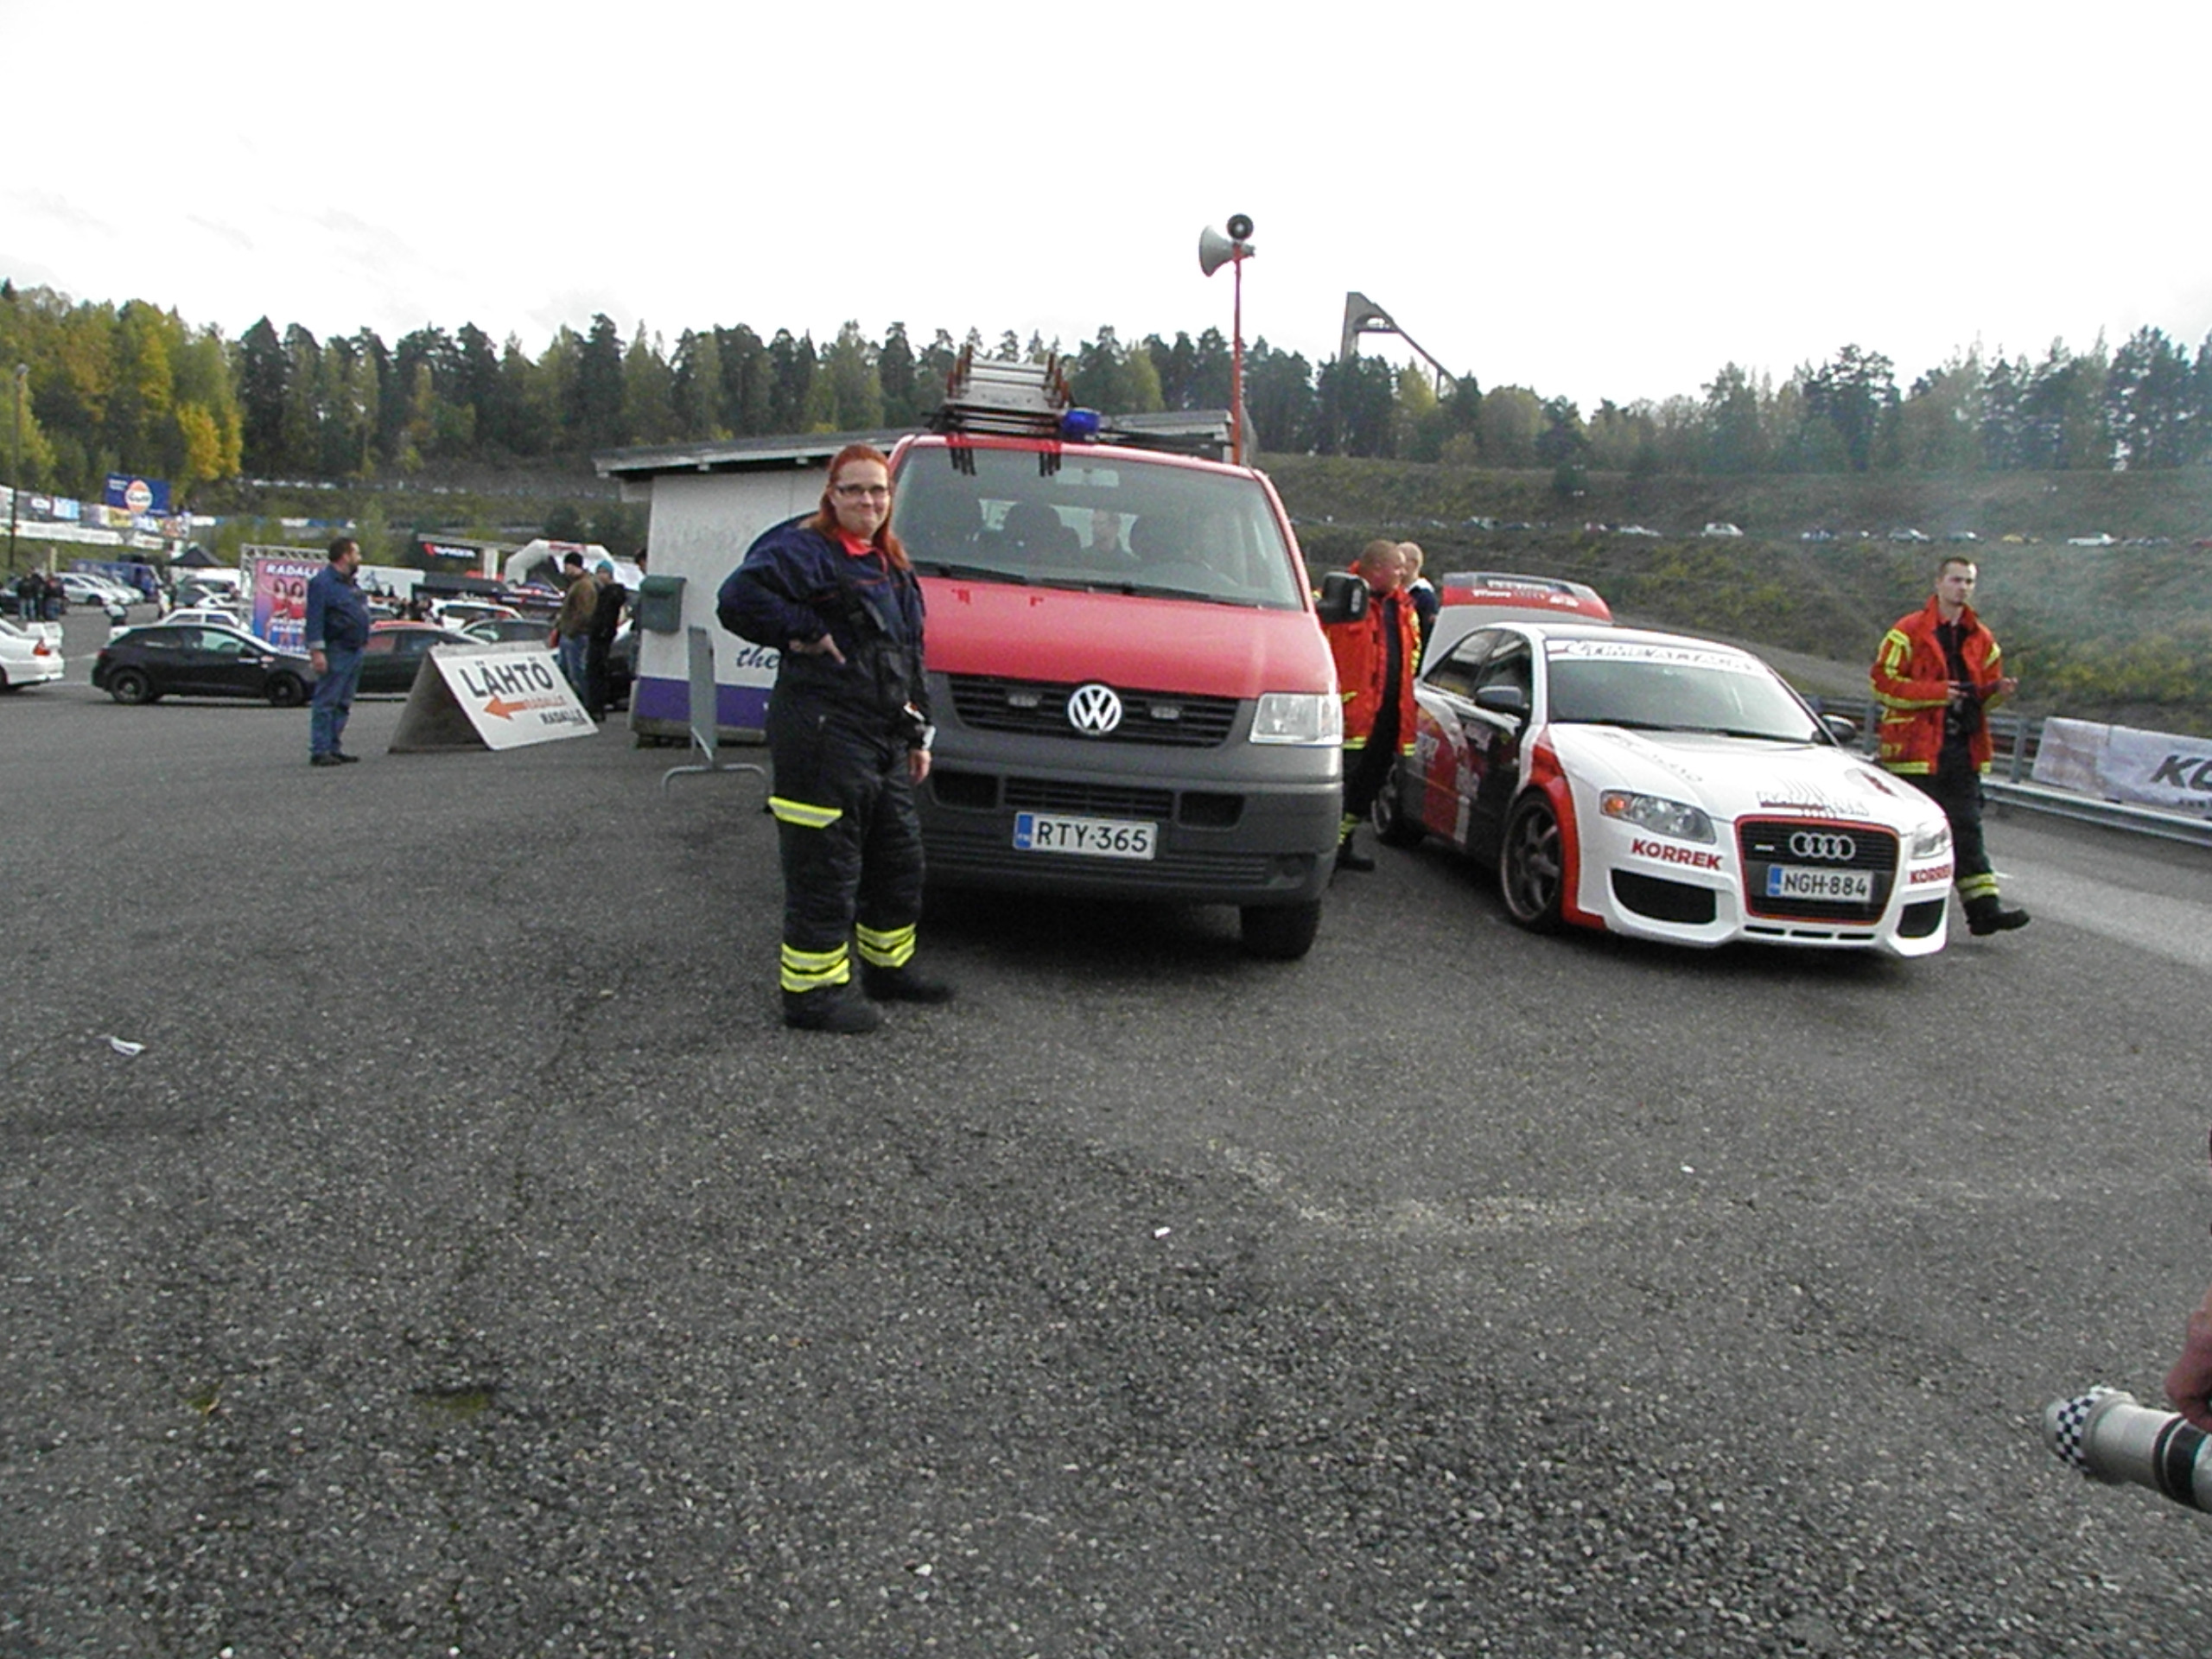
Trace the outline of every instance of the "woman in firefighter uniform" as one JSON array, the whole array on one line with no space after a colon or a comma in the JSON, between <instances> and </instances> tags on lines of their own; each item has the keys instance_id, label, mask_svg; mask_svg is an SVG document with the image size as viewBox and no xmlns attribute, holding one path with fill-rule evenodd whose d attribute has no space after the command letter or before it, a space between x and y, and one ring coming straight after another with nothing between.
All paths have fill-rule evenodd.
<instances>
[{"instance_id":1,"label":"woman in firefighter uniform","mask_svg":"<svg viewBox=\"0 0 2212 1659\"><path fill-rule=\"evenodd\" d=\"M1420 652L1419 626L1414 607L1403 588L1406 559L1398 543L1370 541L1351 568L1370 588L1370 601L1363 618L1325 627L1343 699L1344 785L1337 868L1355 871L1374 870L1374 859L1354 846L1356 828L1369 814L1397 757L1413 751L1415 721L1413 682Z\"/></svg>"},{"instance_id":2,"label":"woman in firefighter uniform","mask_svg":"<svg viewBox=\"0 0 2212 1659\"><path fill-rule=\"evenodd\" d=\"M944 1002L951 988L918 974L912 963L925 865L912 791L929 773L931 735L923 671L924 609L920 590L903 549L891 530L887 460L868 446L851 445L834 459L817 513L768 530L718 592L718 618L731 632L782 653L766 718L785 900L780 972L785 1023L796 1028L858 1033L879 1027L875 1001ZM857 943L863 996L854 989L849 954Z\"/></svg>"}]
</instances>

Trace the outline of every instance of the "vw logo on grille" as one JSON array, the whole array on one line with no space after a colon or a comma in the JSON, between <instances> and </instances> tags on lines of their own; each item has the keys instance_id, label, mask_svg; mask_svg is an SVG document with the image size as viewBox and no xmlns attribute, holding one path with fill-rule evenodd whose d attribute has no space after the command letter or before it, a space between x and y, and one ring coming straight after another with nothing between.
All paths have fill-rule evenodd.
<instances>
[{"instance_id":1,"label":"vw logo on grille","mask_svg":"<svg viewBox=\"0 0 2212 1659\"><path fill-rule=\"evenodd\" d=\"M1850 836L1800 830L1791 834L1788 844L1792 854L1801 858L1842 863L1853 860L1857 851L1855 841Z\"/></svg>"},{"instance_id":2,"label":"vw logo on grille","mask_svg":"<svg viewBox=\"0 0 2212 1659\"><path fill-rule=\"evenodd\" d=\"M1067 718L1075 730L1086 735L1104 736L1116 730L1123 717L1123 707L1116 691L1103 683L1090 683L1077 688L1068 698Z\"/></svg>"}]
</instances>

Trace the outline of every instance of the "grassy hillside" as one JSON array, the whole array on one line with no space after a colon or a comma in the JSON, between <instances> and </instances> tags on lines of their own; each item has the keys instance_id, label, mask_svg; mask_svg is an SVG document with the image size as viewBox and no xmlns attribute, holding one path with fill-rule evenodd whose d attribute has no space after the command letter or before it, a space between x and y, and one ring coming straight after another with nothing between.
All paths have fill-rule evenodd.
<instances>
[{"instance_id":1,"label":"grassy hillside","mask_svg":"<svg viewBox=\"0 0 2212 1659\"><path fill-rule=\"evenodd\" d=\"M2189 544L2212 533L2212 474L2041 474L1964 479L1827 476L1743 479L1592 477L1585 496L1563 508L1546 473L1493 473L1332 458L1268 457L1265 463L1294 516L1311 566L1340 567L1376 535L1421 542L1432 575L1456 569L1521 569L1586 581L1634 618L1855 664L1868 661L1890 620L1924 601L1945 545L1888 542L1888 531L1910 525L1934 537L1972 530L1983 579L1978 604L2022 679L2024 709L2178 731L2212 733L2212 554ZM2066 537L2101 533L2121 539L2168 537L2166 547L2067 547ZM1586 522L1638 523L1663 532L1656 540L1583 530ZM1732 522L1747 532L1741 540L1706 539L1695 532L1708 521ZM1484 531L1466 525L1474 517L1535 524L1530 531ZM1808 543L1799 534L1817 526L1840 539Z\"/></svg>"}]
</instances>

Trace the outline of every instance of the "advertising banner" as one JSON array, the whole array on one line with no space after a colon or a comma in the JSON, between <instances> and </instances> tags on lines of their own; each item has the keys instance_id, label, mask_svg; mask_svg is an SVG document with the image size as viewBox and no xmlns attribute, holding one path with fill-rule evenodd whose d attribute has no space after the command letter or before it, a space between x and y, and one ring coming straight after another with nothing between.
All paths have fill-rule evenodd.
<instances>
[{"instance_id":1,"label":"advertising banner","mask_svg":"<svg viewBox=\"0 0 2212 1659\"><path fill-rule=\"evenodd\" d=\"M307 587L309 581L327 563L326 558L263 556L248 561L251 596L250 628L256 635L279 649L298 653L303 650Z\"/></svg>"},{"instance_id":2,"label":"advertising banner","mask_svg":"<svg viewBox=\"0 0 2212 1659\"><path fill-rule=\"evenodd\" d=\"M149 480L128 474L109 473L106 476L103 499L105 505L122 509L132 516L150 513L167 516L170 511L168 480Z\"/></svg>"},{"instance_id":3,"label":"advertising banner","mask_svg":"<svg viewBox=\"0 0 2212 1659\"><path fill-rule=\"evenodd\" d=\"M2035 782L2108 800L2156 806L2202 817L2212 817L2212 739L2177 735L2101 723L2053 718L2045 720L2032 775Z\"/></svg>"}]
</instances>

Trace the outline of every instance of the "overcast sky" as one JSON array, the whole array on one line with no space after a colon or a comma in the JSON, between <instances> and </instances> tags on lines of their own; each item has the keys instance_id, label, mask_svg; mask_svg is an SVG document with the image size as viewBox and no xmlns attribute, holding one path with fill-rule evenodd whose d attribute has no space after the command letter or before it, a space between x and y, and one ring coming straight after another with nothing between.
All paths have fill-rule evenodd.
<instances>
[{"instance_id":1,"label":"overcast sky","mask_svg":"<svg viewBox=\"0 0 2212 1659\"><path fill-rule=\"evenodd\" d=\"M832 336L842 323L1084 340L1107 324L1125 340L1230 325L1231 274L1200 275L1198 234L1241 211L1256 222L1245 280L1245 334L1319 360L1336 353L1346 290L1363 291L1449 367L1581 403L1694 394L1728 360L1780 377L1850 342L1889 355L1902 383L1967 346L2040 357L2055 337L2078 351L2153 323L2192 349L2212 331L2212 245L2198 81L2212 43L2212 5L2109 0L2098 7L1955 3L1344 6L1312 10L1124 0L1100 9L1033 3L490 5L480 0L326 8L0 0L9 61L9 163L0 169L0 275L92 300L149 299L236 337L260 315L327 334L474 323L537 354L563 322L582 331L595 311L664 335L721 322Z\"/></svg>"}]
</instances>

